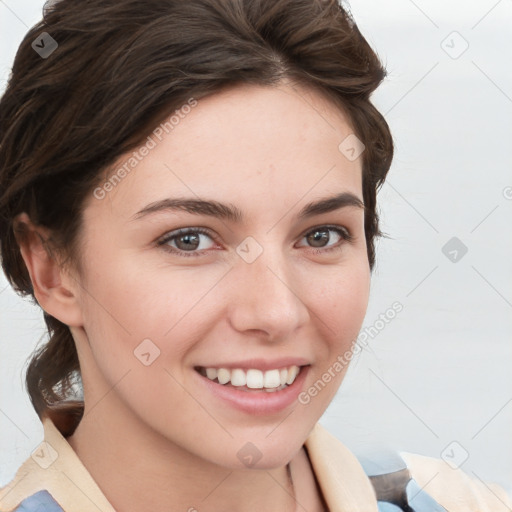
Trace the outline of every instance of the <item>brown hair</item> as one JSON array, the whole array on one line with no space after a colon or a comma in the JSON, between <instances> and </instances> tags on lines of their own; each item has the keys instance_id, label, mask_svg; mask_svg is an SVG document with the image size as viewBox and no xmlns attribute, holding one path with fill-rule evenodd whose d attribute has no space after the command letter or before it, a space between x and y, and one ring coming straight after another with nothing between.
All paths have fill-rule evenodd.
<instances>
[{"instance_id":1,"label":"brown hair","mask_svg":"<svg viewBox=\"0 0 512 512\"><path fill-rule=\"evenodd\" d=\"M14 222L15 215L26 211L34 225L49 228L48 251L53 247L81 276L80 235L83 205L105 171L124 153L140 144L163 117L192 98L199 99L240 83L274 86L284 79L315 88L346 112L357 136L366 145L362 157L366 240L371 271L375 261L374 238L381 236L375 198L392 162L393 144L388 124L368 99L387 73L349 14L336 0L89 0L62 0L45 4L42 21L29 30L18 49L6 90L0 101L0 242L3 271L15 291L35 301L32 283L18 246L26 232ZM83 415L83 401L69 399L73 377L81 375L74 341L68 326L43 311L50 340L33 354L26 374L26 386L34 408L41 420L47 414L66 435L71 434ZM43 58L31 44L42 39L45 31L59 46Z\"/></svg>"}]
</instances>

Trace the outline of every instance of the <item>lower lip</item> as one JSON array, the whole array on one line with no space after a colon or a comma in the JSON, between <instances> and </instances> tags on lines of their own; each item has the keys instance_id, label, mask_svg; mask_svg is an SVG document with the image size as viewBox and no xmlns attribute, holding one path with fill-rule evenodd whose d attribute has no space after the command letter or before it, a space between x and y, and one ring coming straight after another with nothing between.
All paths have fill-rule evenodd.
<instances>
[{"instance_id":1,"label":"lower lip","mask_svg":"<svg viewBox=\"0 0 512 512\"><path fill-rule=\"evenodd\" d=\"M310 367L304 366L292 384L279 391L269 392L264 390L260 391L245 391L237 389L236 387L219 384L205 377L193 370L205 387L214 395L238 410L254 415L265 415L281 412L297 400Z\"/></svg>"}]
</instances>

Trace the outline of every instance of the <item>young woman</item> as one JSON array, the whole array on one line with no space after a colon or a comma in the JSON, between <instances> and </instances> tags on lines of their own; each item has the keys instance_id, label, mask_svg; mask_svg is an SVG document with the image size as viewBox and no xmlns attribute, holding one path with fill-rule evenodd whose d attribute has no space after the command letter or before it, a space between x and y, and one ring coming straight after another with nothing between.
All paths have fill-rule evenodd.
<instances>
[{"instance_id":1,"label":"young woman","mask_svg":"<svg viewBox=\"0 0 512 512\"><path fill-rule=\"evenodd\" d=\"M368 99L386 72L349 15L337 2L314 0L149 0L60 0L47 8L43 21L28 32L17 53L8 87L0 103L0 214L3 271L16 291L32 297L43 309L50 340L32 359L26 378L29 395L44 427L44 440L0 494L0 511L249 511L508 510L503 490L474 481L441 461L413 455L400 467L388 468L388 476L367 475L355 457L317 423L338 390L350 362L367 307L375 238L380 235L375 199L392 161L393 144L387 123ZM84 400L77 400L72 386L80 383ZM420 488L435 478L427 493Z\"/></svg>"}]
</instances>

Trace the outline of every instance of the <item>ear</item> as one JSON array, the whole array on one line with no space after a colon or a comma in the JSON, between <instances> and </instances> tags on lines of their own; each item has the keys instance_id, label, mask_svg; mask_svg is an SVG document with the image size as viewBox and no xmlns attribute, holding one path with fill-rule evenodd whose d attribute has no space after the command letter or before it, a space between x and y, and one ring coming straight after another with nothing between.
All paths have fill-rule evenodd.
<instances>
[{"instance_id":1,"label":"ear","mask_svg":"<svg viewBox=\"0 0 512 512\"><path fill-rule=\"evenodd\" d=\"M14 229L21 253L31 279L36 300L45 312L69 326L82 326L83 324L78 291L81 285L62 268L56 257L50 250L48 243L51 233L48 229L41 226L34 226L27 214L23 212L14 219ZM20 236L20 231L25 232L24 236ZM23 229L19 228L24 225Z\"/></svg>"}]
</instances>

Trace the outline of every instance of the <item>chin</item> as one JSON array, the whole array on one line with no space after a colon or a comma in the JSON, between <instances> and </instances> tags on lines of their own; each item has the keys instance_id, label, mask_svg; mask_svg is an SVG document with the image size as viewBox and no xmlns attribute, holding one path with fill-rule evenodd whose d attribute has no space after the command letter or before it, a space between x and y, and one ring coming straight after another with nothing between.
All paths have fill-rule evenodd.
<instances>
[{"instance_id":1,"label":"chin","mask_svg":"<svg viewBox=\"0 0 512 512\"><path fill-rule=\"evenodd\" d=\"M243 468L267 470L285 466L295 457L302 447L316 421L312 422L311 428L308 427L308 423L303 420L295 418L300 426L299 428L290 428L290 424L283 423L275 425L270 428L260 429L256 432L252 429L246 435L242 434L237 436L230 444L232 448L228 451L232 454L230 460L224 462L233 469L239 469ZM291 414L290 419L295 415Z\"/></svg>"}]
</instances>

